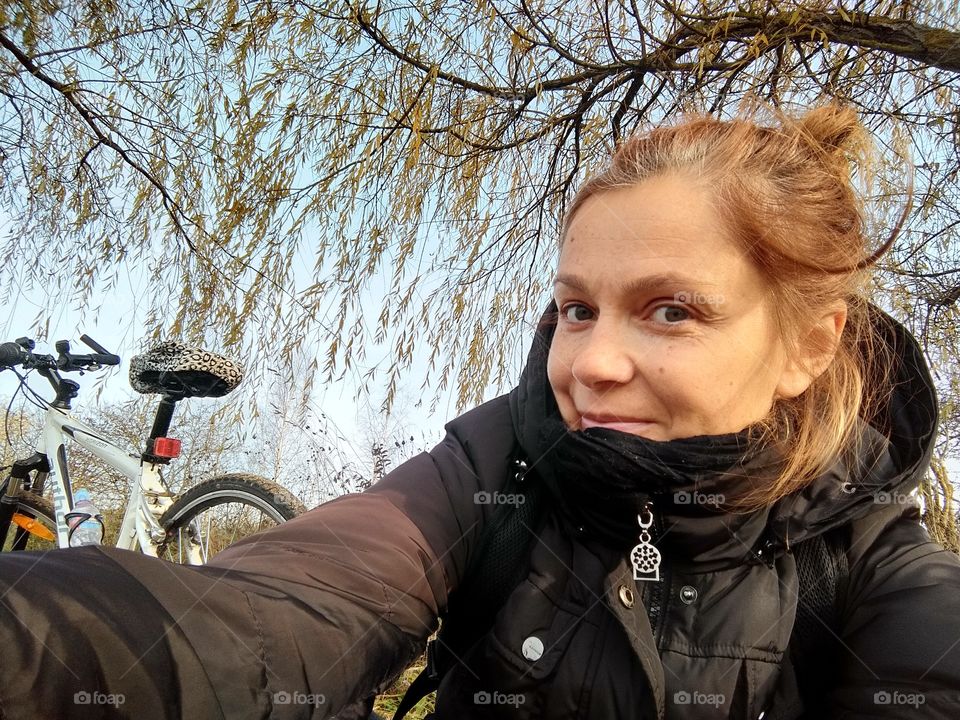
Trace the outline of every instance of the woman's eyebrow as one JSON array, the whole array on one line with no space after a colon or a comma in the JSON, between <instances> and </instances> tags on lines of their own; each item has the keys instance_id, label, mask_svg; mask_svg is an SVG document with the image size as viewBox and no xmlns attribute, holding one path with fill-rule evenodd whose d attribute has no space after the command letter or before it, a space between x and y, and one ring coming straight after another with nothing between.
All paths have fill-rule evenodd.
<instances>
[{"instance_id":1,"label":"woman's eyebrow","mask_svg":"<svg viewBox=\"0 0 960 720\"><path fill-rule=\"evenodd\" d=\"M587 291L587 287L585 281L575 275L569 274L559 274L555 277L554 286L561 284L566 285L577 290L583 291Z\"/></svg>"},{"instance_id":2,"label":"woman's eyebrow","mask_svg":"<svg viewBox=\"0 0 960 720\"><path fill-rule=\"evenodd\" d=\"M617 282L617 290L625 294L636 294L664 288L682 292L693 292L701 288L714 288L716 284L702 279L698 280L678 273L659 273ZM590 292L589 283L580 276L567 273L560 273L555 278L554 285L561 284L583 292Z\"/></svg>"}]
</instances>

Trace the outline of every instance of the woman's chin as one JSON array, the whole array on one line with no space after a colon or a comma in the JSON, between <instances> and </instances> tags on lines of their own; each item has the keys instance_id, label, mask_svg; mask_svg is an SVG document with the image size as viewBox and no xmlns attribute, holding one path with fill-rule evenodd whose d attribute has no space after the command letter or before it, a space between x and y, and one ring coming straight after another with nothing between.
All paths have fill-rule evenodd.
<instances>
[{"instance_id":1,"label":"woman's chin","mask_svg":"<svg viewBox=\"0 0 960 720\"><path fill-rule=\"evenodd\" d=\"M641 437L651 440L661 440L662 429L655 422L643 421L619 422L621 421L609 422L599 422L585 417L580 420L580 426L576 429L585 430L593 428L611 430Z\"/></svg>"}]
</instances>

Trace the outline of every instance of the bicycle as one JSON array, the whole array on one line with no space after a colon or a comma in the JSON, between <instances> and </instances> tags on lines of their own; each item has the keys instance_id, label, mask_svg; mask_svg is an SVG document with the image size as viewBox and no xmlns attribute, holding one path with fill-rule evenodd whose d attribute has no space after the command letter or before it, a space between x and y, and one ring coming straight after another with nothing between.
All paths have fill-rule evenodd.
<instances>
[{"instance_id":1,"label":"bicycle","mask_svg":"<svg viewBox=\"0 0 960 720\"><path fill-rule=\"evenodd\" d=\"M144 451L130 454L107 436L70 415L71 401L78 396L80 385L60 373L96 371L120 363L120 359L85 335L80 338L94 353L72 355L68 341L56 342L57 357L33 352L36 343L28 338L0 344L0 372L10 368L20 379L20 386L44 407L44 426L34 453L9 465L10 475L0 489L0 551L17 551L69 546L70 533L66 516L74 510L66 447L68 440L78 444L129 479L129 491L116 546L187 564L201 564L218 551L245 536L291 519L305 510L299 500L282 486L255 475L240 472L220 475L201 482L176 498L169 490L161 469L180 454L180 441L168 435L176 403L188 397L220 397L234 390L243 377L243 368L223 356L169 341L131 359L130 382L136 392L162 395ZM30 370L49 381L56 395L52 403L43 399L26 384ZM21 375L18 365L28 372Z\"/></svg>"}]
</instances>

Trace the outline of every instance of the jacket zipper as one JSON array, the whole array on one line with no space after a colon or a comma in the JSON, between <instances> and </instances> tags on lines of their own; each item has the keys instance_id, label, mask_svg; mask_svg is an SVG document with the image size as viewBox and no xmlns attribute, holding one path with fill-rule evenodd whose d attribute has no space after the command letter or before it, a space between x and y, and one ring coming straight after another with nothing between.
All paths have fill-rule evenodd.
<instances>
[{"instance_id":1,"label":"jacket zipper","mask_svg":"<svg viewBox=\"0 0 960 720\"><path fill-rule=\"evenodd\" d=\"M646 605L650 624L656 646L660 649L660 643L663 632L662 623L666 592L668 565L665 561L665 558L661 555L660 571L658 580L645 583L644 591L648 593ZM663 524L661 515L658 509L650 499L643 505L643 511L651 514L653 521L650 531L652 537L657 538L661 537Z\"/></svg>"}]
</instances>

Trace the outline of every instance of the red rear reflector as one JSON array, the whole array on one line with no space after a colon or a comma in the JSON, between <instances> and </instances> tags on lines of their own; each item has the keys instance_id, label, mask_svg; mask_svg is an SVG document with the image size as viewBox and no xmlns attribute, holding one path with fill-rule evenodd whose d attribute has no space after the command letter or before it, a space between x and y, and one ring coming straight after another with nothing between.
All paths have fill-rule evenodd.
<instances>
[{"instance_id":1,"label":"red rear reflector","mask_svg":"<svg viewBox=\"0 0 960 720\"><path fill-rule=\"evenodd\" d=\"M177 439L163 437L154 439L153 454L158 457L171 458L175 458L179 456L181 451L181 441Z\"/></svg>"}]
</instances>

